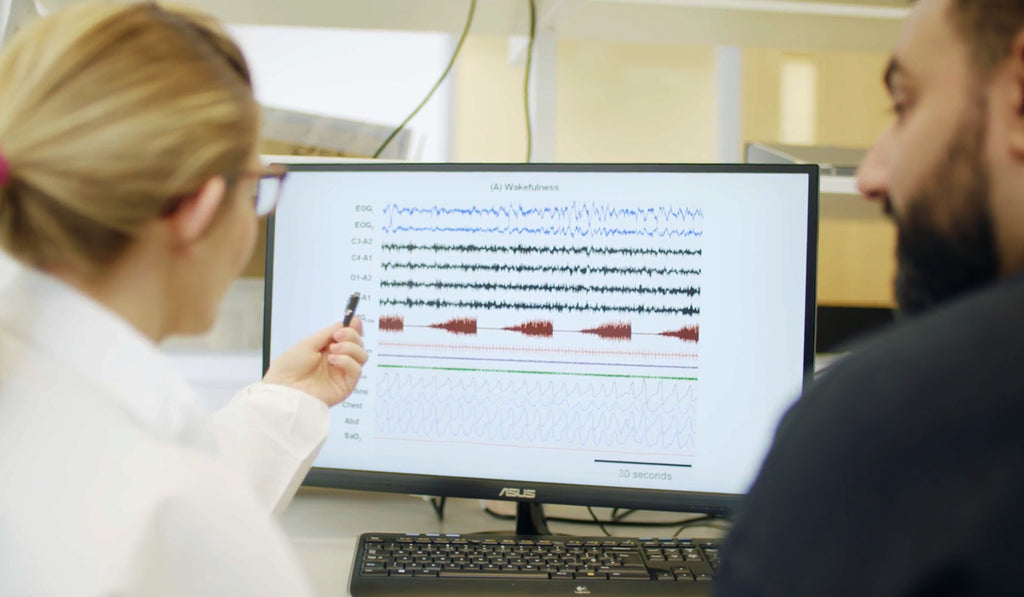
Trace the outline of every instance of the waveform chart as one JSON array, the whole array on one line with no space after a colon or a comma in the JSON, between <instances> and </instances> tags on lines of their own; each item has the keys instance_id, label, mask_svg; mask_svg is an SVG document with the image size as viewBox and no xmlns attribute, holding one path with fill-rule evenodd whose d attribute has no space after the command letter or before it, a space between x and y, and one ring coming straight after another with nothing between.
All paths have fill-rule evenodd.
<instances>
[{"instance_id":1,"label":"waveform chart","mask_svg":"<svg viewBox=\"0 0 1024 597\"><path fill-rule=\"evenodd\" d=\"M381 375L376 386L377 439L413 442L448 442L472 445L520 447L525 445L551 449L610 450L638 455L676 457L694 454L697 442L695 425L697 410L696 392L693 384L646 380L580 381L470 375L437 375L427 372L400 372Z\"/></svg>"},{"instance_id":2,"label":"waveform chart","mask_svg":"<svg viewBox=\"0 0 1024 597\"><path fill-rule=\"evenodd\" d=\"M594 201L563 204L502 202L455 206L393 202L387 207L378 273L379 329L393 358L441 366L442 359L468 367L483 363L498 368L496 352L510 355L503 366L517 370L522 367L579 368L596 375L601 367L648 368L647 375L690 375L669 369L693 368L688 356L685 366L665 355L696 354L703 301L703 211L700 207L671 204L626 206ZM540 349L560 358L542 363ZM462 346L449 352L439 346Z\"/></svg>"}]
</instances>

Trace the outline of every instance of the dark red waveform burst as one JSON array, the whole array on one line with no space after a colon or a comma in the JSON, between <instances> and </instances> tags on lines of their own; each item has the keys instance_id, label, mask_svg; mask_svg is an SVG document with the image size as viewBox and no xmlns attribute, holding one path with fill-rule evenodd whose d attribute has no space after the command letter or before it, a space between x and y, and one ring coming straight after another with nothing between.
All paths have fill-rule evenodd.
<instances>
[{"instance_id":1,"label":"dark red waveform burst","mask_svg":"<svg viewBox=\"0 0 1024 597\"><path fill-rule=\"evenodd\" d=\"M514 326L502 328L503 330L519 332L528 336L544 337L549 338L553 336L553 322L545 320L536 320Z\"/></svg>"},{"instance_id":2,"label":"dark red waveform burst","mask_svg":"<svg viewBox=\"0 0 1024 597\"><path fill-rule=\"evenodd\" d=\"M380 331L393 332L400 332L404 330L404 319L400 316L381 316L378 321L378 328Z\"/></svg>"},{"instance_id":3,"label":"dark red waveform burst","mask_svg":"<svg viewBox=\"0 0 1024 597\"><path fill-rule=\"evenodd\" d=\"M442 329L454 334L467 335L477 335L477 320L472 318L455 318L442 323L437 323L429 325L428 327L438 329Z\"/></svg>"},{"instance_id":4,"label":"dark red waveform burst","mask_svg":"<svg viewBox=\"0 0 1024 597\"><path fill-rule=\"evenodd\" d=\"M658 335L678 338L684 341L694 342L694 343L698 342L699 336L699 326L695 325L691 326L685 326L677 330L662 332Z\"/></svg>"},{"instance_id":5,"label":"dark red waveform burst","mask_svg":"<svg viewBox=\"0 0 1024 597\"><path fill-rule=\"evenodd\" d=\"M601 325L594 328L585 329L581 330L581 333L593 334L605 339L620 340L630 340L632 335L631 322L614 322Z\"/></svg>"}]
</instances>

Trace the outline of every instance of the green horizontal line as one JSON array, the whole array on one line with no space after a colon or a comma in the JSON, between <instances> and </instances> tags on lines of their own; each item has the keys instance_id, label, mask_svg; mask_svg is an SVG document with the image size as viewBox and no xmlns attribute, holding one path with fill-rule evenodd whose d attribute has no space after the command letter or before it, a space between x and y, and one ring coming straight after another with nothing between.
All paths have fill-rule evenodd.
<instances>
[{"instance_id":1,"label":"green horizontal line","mask_svg":"<svg viewBox=\"0 0 1024 597\"><path fill-rule=\"evenodd\" d=\"M491 369L445 367L429 367L394 365L378 364L377 367L386 368L430 370L466 372L495 373L529 374L540 375L564 375L594 377L640 379L651 379L681 381L697 381L697 377L678 377L610 374L571 372L537 371L519 370Z\"/></svg>"}]
</instances>

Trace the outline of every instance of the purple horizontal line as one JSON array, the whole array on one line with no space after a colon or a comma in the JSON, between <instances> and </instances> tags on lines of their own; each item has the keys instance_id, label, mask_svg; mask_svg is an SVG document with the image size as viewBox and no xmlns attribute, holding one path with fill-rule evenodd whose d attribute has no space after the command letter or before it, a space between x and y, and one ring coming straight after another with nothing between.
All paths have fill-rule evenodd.
<instances>
[{"instance_id":1,"label":"purple horizontal line","mask_svg":"<svg viewBox=\"0 0 1024 597\"><path fill-rule=\"evenodd\" d=\"M454 360L471 361L502 362L528 363L543 364L555 364L578 365L625 367L656 368L679 369L687 369L694 370L698 368L697 366L681 366L659 365L636 364L620 363L580 362L537 360L484 358L474 357L446 357L429 355L379 354L380 357L419 359Z\"/></svg>"}]
</instances>

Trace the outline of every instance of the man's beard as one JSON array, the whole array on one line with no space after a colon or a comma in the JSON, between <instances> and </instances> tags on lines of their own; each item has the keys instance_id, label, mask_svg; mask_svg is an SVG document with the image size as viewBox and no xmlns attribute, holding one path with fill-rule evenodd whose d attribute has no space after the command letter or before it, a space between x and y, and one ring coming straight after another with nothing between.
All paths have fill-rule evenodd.
<instances>
[{"instance_id":1,"label":"man's beard","mask_svg":"<svg viewBox=\"0 0 1024 597\"><path fill-rule=\"evenodd\" d=\"M898 269L895 286L897 303L902 315L916 314L995 281L999 270L989 202L989 175L982 156L984 141L984 119L965 122L946 157L936 170L932 181L910 200L905 214L891 214L898 227L897 247ZM944 204L953 211L950 226L940 227L932 215Z\"/></svg>"}]
</instances>

